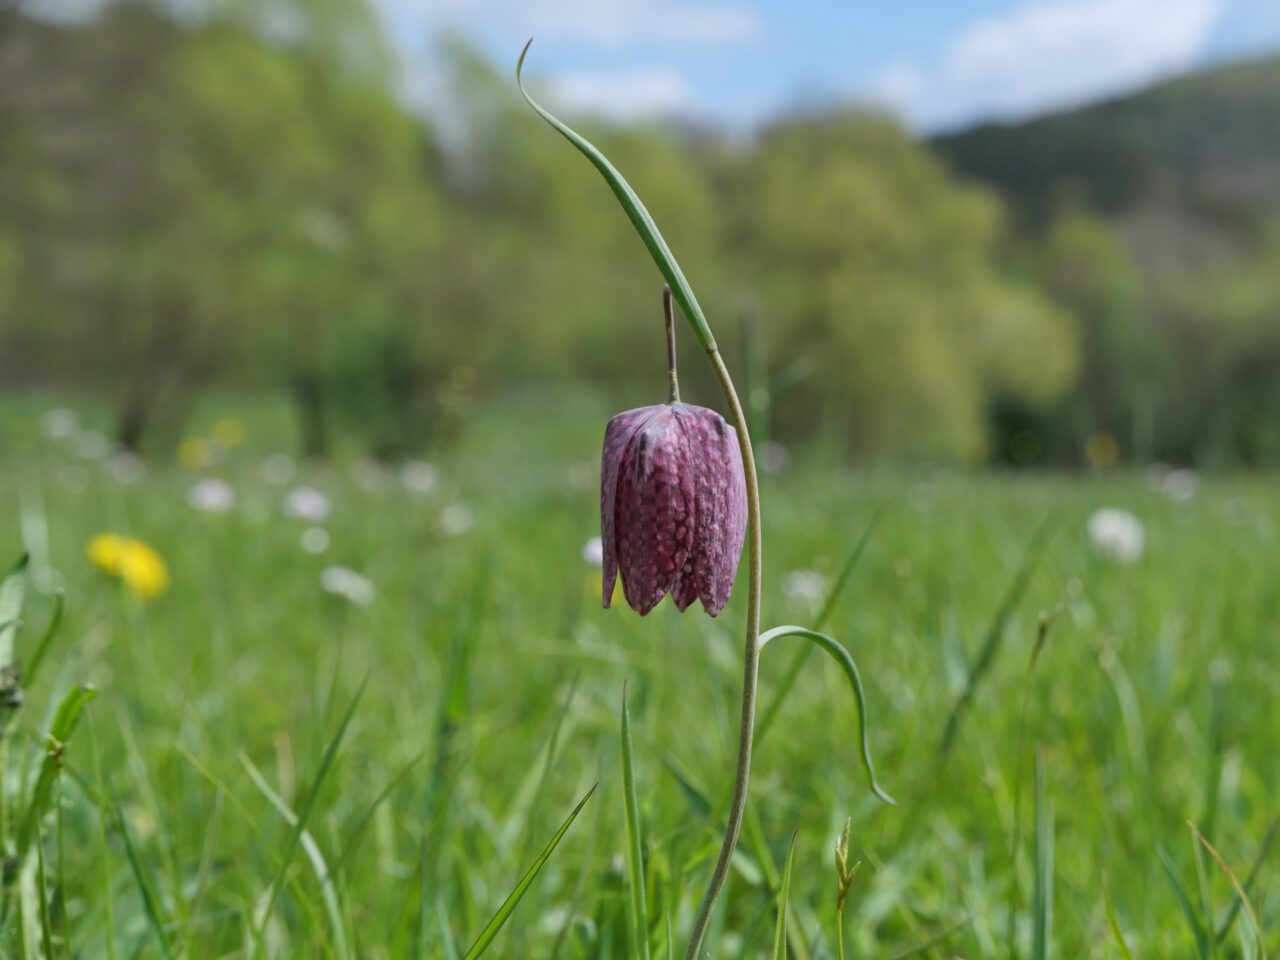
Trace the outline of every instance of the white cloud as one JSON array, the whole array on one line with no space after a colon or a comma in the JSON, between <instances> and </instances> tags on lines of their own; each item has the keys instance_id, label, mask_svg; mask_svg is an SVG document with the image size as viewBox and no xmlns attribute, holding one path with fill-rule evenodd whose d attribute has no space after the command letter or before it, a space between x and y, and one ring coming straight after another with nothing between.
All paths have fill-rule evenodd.
<instances>
[{"instance_id":1,"label":"white cloud","mask_svg":"<svg viewBox=\"0 0 1280 960\"><path fill-rule=\"evenodd\" d=\"M923 128L938 128L982 118L1014 118L1073 104L1133 86L1191 65L1206 45L1223 12L1226 0L1041 0L969 24L948 43L938 61L928 66L908 61L891 64L872 83L869 95L902 112L911 123Z\"/></svg>"},{"instance_id":2,"label":"white cloud","mask_svg":"<svg viewBox=\"0 0 1280 960\"><path fill-rule=\"evenodd\" d=\"M509 35L513 37L541 36L550 42L579 42L611 48L633 47L644 43L715 45L732 45L752 42L764 35L764 22L753 10L730 3L680 3L673 0L544 0L535 4L524 0L459 0L451 4L413 0L375 0L395 31L408 30L424 35L442 27L457 29L468 35Z\"/></svg>"},{"instance_id":3,"label":"white cloud","mask_svg":"<svg viewBox=\"0 0 1280 960\"><path fill-rule=\"evenodd\" d=\"M557 74L551 86L553 102L571 112L592 113L622 118L676 113L692 110L695 105L695 94L687 78L677 68L655 67L630 70L604 71L570 71Z\"/></svg>"}]
</instances>

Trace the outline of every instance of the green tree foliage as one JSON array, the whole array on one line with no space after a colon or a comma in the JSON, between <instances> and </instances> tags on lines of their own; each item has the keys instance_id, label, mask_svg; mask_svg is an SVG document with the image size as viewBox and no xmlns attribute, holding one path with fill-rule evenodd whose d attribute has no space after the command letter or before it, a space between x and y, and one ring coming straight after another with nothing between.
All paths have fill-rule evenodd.
<instances>
[{"instance_id":1,"label":"green tree foliage","mask_svg":"<svg viewBox=\"0 0 1280 960\"><path fill-rule=\"evenodd\" d=\"M1000 205L988 191L958 187L935 160L884 117L852 113L798 121L771 128L744 163L738 199L741 269L760 290L773 339L771 354L783 361L811 356L817 373L797 389L796 417L816 407L845 423L859 449L977 459L985 454L987 409L997 395L1013 395L1031 405L1052 399L1070 385L1075 371L1075 334L1068 314L1049 305L1032 287L1013 282L1000 268L1005 230Z\"/></svg>"},{"instance_id":2,"label":"green tree foliage","mask_svg":"<svg viewBox=\"0 0 1280 960\"><path fill-rule=\"evenodd\" d=\"M206 0L182 7L122 0L88 21L52 24L3 8L0 15L0 382L76 388L113 405L124 445L168 441L197 392L212 384L280 388L295 400L302 449L323 454L340 432L376 456L395 457L461 428L469 398L521 381L585 380L609 388L663 380L657 273L599 181L583 174L519 103L508 69L497 70L456 37L439 42L433 67L448 89L448 110L424 119L398 98L394 57L367 0ZM752 404L788 439L822 429L856 454L977 460L1008 455L1015 438L1035 440L1030 460L1075 461L1088 434L1105 429L1137 456L1258 462L1277 456L1276 400L1264 365L1274 346L1274 238L1259 209L1231 198L1268 178L1268 123L1246 129L1225 105L1270 96L1265 63L1214 74L1084 112L920 145L886 116L840 108L792 116L742 142L696 127L574 119L642 192L732 351L741 303L758 304L752 385L773 388L773 405ZM1208 150L1190 119L1208 112L1228 149ZM690 395L701 390L702 364L684 365ZM937 155L988 185L959 181Z\"/></svg>"}]
</instances>

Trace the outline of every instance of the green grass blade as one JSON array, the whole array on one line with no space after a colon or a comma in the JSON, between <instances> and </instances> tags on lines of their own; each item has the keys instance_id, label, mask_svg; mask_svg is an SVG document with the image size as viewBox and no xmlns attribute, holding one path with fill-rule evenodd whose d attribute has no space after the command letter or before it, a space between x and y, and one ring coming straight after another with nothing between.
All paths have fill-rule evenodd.
<instances>
[{"instance_id":1,"label":"green grass blade","mask_svg":"<svg viewBox=\"0 0 1280 960\"><path fill-rule=\"evenodd\" d=\"M1108 923L1118 948L1124 960L1133 960L1121 927L1105 874L1104 873L1102 887L1104 905Z\"/></svg>"},{"instance_id":2,"label":"green grass blade","mask_svg":"<svg viewBox=\"0 0 1280 960\"><path fill-rule=\"evenodd\" d=\"M299 834L299 842L320 884L322 897L332 932L334 954L340 958L348 958L352 955L349 949L344 921L335 881L321 850L309 830L302 829ZM299 818L270 786L259 770L244 753L239 753L238 758L256 787L268 800L290 827L297 828Z\"/></svg>"},{"instance_id":3,"label":"green grass blade","mask_svg":"<svg viewBox=\"0 0 1280 960\"><path fill-rule=\"evenodd\" d=\"M0 669L12 664L14 660L14 644L20 621L27 585L26 571L29 561L29 554L23 553L10 571L0 583Z\"/></svg>"},{"instance_id":4,"label":"green grass blade","mask_svg":"<svg viewBox=\"0 0 1280 960\"><path fill-rule=\"evenodd\" d=\"M48 737L48 747L33 789L27 812L19 829L16 853L20 860L26 855L36 835L39 818L48 807L50 795L63 761L63 753L83 714L85 708L96 696L96 692L91 686L76 686L64 697L57 710Z\"/></svg>"},{"instance_id":5,"label":"green grass blade","mask_svg":"<svg viewBox=\"0 0 1280 960\"><path fill-rule=\"evenodd\" d=\"M1042 752L1037 757L1035 795L1035 865L1033 895L1033 918L1032 960L1047 960L1052 938L1052 925L1054 836L1052 802L1047 789L1047 771Z\"/></svg>"},{"instance_id":6,"label":"green grass blade","mask_svg":"<svg viewBox=\"0 0 1280 960\"><path fill-rule=\"evenodd\" d=\"M783 872L778 898L778 906L774 940L773 955L774 960L786 960L787 952L787 929L786 919L790 885L792 876L796 842L798 831L793 831Z\"/></svg>"},{"instance_id":7,"label":"green grass blade","mask_svg":"<svg viewBox=\"0 0 1280 960\"><path fill-rule=\"evenodd\" d=\"M1203 958L1208 956L1207 936L1199 915L1194 908L1184 885L1170 856L1163 846L1157 845L1156 852L1164 870L1173 887L1177 902L1186 920L1194 935L1197 945L1197 955Z\"/></svg>"},{"instance_id":8,"label":"green grass blade","mask_svg":"<svg viewBox=\"0 0 1280 960\"><path fill-rule=\"evenodd\" d=\"M1052 515L1044 520L1036 532L986 634L982 645L970 671L965 685L946 722L938 750L939 754L945 754L953 743L961 720L974 695L979 684L993 664L1004 635L1006 623L1024 594L1039 558L1056 528L1056 517Z\"/></svg>"},{"instance_id":9,"label":"green grass blade","mask_svg":"<svg viewBox=\"0 0 1280 960\"><path fill-rule=\"evenodd\" d=\"M1243 889L1246 894L1250 893L1255 882L1280 828L1280 817L1277 817L1272 823L1264 839L1263 843L1251 869L1243 884ZM1232 903L1227 915L1216 932L1215 939L1220 943L1226 938L1240 910L1241 900L1235 899Z\"/></svg>"},{"instance_id":10,"label":"green grass blade","mask_svg":"<svg viewBox=\"0 0 1280 960\"><path fill-rule=\"evenodd\" d=\"M859 538L827 596L812 629L821 631L835 610L839 599L864 553L885 512L885 504L880 504ZM785 673L775 689L772 699L763 712L755 733L755 745L757 749L765 734L772 726L782 706L798 678L811 652L812 647L803 647L795 653Z\"/></svg>"},{"instance_id":11,"label":"green grass blade","mask_svg":"<svg viewBox=\"0 0 1280 960\"><path fill-rule=\"evenodd\" d=\"M1210 855L1229 882L1239 902L1243 907L1252 927L1261 960L1266 960L1267 952L1260 924L1246 893L1235 874L1218 851L1206 838L1193 822L1188 820L1187 824L1193 835Z\"/></svg>"},{"instance_id":12,"label":"green grass blade","mask_svg":"<svg viewBox=\"0 0 1280 960\"><path fill-rule=\"evenodd\" d=\"M485 952L529 888L551 855L582 809L598 787L597 783L586 793L547 844L537 858L487 924L464 956L463 960L473 960Z\"/></svg>"},{"instance_id":13,"label":"green grass blade","mask_svg":"<svg viewBox=\"0 0 1280 960\"><path fill-rule=\"evenodd\" d=\"M621 747L623 770L625 815L627 838L627 854L629 874L630 902L629 924L634 955L647 960L650 956L649 945L646 894L641 832L633 757L633 746L625 682L624 684L621 717Z\"/></svg>"},{"instance_id":14,"label":"green grass blade","mask_svg":"<svg viewBox=\"0 0 1280 960\"><path fill-rule=\"evenodd\" d=\"M699 303L673 254L648 211L628 183L596 147L533 100L523 85L522 72L524 62L532 41L531 37L522 51L517 64L516 77L521 94L532 109L585 156L605 179L667 282L699 341L707 352L716 350L716 344Z\"/></svg>"},{"instance_id":15,"label":"green grass blade","mask_svg":"<svg viewBox=\"0 0 1280 960\"><path fill-rule=\"evenodd\" d=\"M54 609L49 622L41 639L24 668L23 682L28 688L34 681L44 660L52 641L60 628L65 612L65 594L60 590L53 594Z\"/></svg>"},{"instance_id":16,"label":"green grass blade","mask_svg":"<svg viewBox=\"0 0 1280 960\"><path fill-rule=\"evenodd\" d=\"M882 801L891 805L895 803L894 799L880 787L876 780L869 745L865 695L861 679L855 662L846 649L835 640L819 632L798 626L787 625L774 628L761 634L758 643L761 650L773 639L786 636L795 636L810 640L828 653L840 666L849 681L856 701L859 721L862 761L868 784L872 792Z\"/></svg>"},{"instance_id":17,"label":"green grass blade","mask_svg":"<svg viewBox=\"0 0 1280 960\"><path fill-rule=\"evenodd\" d=\"M920 943L905 947L890 955L890 960L902 960L928 951L966 929L974 923L974 918L970 917L929 937Z\"/></svg>"},{"instance_id":18,"label":"green grass blade","mask_svg":"<svg viewBox=\"0 0 1280 960\"><path fill-rule=\"evenodd\" d=\"M161 956L167 960L172 960L173 955L165 931L165 925L149 874L134 841L129 827L117 797L114 807L114 817L117 829L121 836L132 873L142 898L148 926Z\"/></svg>"},{"instance_id":19,"label":"green grass blade","mask_svg":"<svg viewBox=\"0 0 1280 960\"><path fill-rule=\"evenodd\" d=\"M253 929L253 953L260 951L264 931L290 863L313 812L318 796L351 720L366 688L368 681L367 674L352 700L337 729L327 746L318 769L299 810L284 850L279 868L268 889L268 894Z\"/></svg>"}]
</instances>

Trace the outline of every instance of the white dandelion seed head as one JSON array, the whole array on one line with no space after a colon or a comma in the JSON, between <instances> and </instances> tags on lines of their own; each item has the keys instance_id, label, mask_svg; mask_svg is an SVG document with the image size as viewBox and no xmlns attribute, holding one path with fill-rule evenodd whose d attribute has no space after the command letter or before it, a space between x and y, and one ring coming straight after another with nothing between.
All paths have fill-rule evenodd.
<instances>
[{"instance_id":1,"label":"white dandelion seed head","mask_svg":"<svg viewBox=\"0 0 1280 960\"><path fill-rule=\"evenodd\" d=\"M80 422L78 414L74 410L59 407L50 409L40 416L40 429L45 436L51 439L67 439L80 431Z\"/></svg>"},{"instance_id":2,"label":"white dandelion seed head","mask_svg":"<svg viewBox=\"0 0 1280 960\"><path fill-rule=\"evenodd\" d=\"M223 480L215 478L208 478L199 481L189 488L186 499L189 506L198 511L213 514L222 514L227 512L234 506L235 496L233 488Z\"/></svg>"},{"instance_id":3,"label":"white dandelion seed head","mask_svg":"<svg viewBox=\"0 0 1280 960\"><path fill-rule=\"evenodd\" d=\"M332 595L341 597L358 606L365 607L371 604L376 597L376 588L368 578L347 567L339 565L325 567L320 576L320 583L323 590Z\"/></svg>"},{"instance_id":4,"label":"white dandelion seed head","mask_svg":"<svg viewBox=\"0 0 1280 960\"><path fill-rule=\"evenodd\" d=\"M816 608L826 595L827 583L825 576L816 570L808 569L790 571L783 580L784 595L792 602L805 607Z\"/></svg>"},{"instance_id":5,"label":"white dandelion seed head","mask_svg":"<svg viewBox=\"0 0 1280 960\"><path fill-rule=\"evenodd\" d=\"M132 485L141 481L146 475L146 465L139 457L129 451L121 451L112 456L107 462L106 467L109 474L116 482L124 486Z\"/></svg>"},{"instance_id":6,"label":"white dandelion seed head","mask_svg":"<svg viewBox=\"0 0 1280 960\"><path fill-rule=\"evenodd\" d=\"M412 460L403 464L400 469L400 481L405 490L411 493L426 496L435 490L438 484L438 475L434 466L428 462L420 460Z\"/></svg>"},{"instance_id":7,"label":"white dandelion seed head","mask_svg":"<svg viewBox=\"0 0 1280 960\"><path fill-rule=\"evenodd\" d=\"M763 472L770 475L776 475L785 472L789 467L791 458L789 450L783 445L775 441L767 441L760 446L760 464Z\"/></svg>"},{"instance_id":8,"label":"white dandelion seed head","mask_svg":"<svg viewBox=\"0 0 1280 960\"><path fill-rule=\"evenodd\" d=\"M1160 485L1161 491L1173 501L1183 503L1190 501L1195 495L1200 483L1199 475L1194 469L1186 468L1177 468L1168 472L1164 477Z\"/></svg>"},{"instance_id":9,"label":"white dandelion seed head","mask_svg":"<svg viewBox=\"0 0 1280 960\"><path fill-rule=\"evenodd\" d=\"M323 553L329 548L331 541L330 535L325 528L318 526L312 526L305 529L300 536L300 545L307 554L318 555Z\"/></svg>"},{"instance_id":10,"label":"white dandelion seed head","mask_svg":"<svg viewBox=\"0 0 1280 960\"><path fill-rule=\"evenodd\" d=\"M96 431L81 431L72 435L69 442L72 452L82 459L98 461L106 459L112 452L113 445L106 436Z\"/></svg>"},{"instance_id":11,"label":"white dandelion seed head","mask_svg":"<svg viewBox=\"0 0 1280 960\"><path fill-rule=\"evenodd\" d=\"M260 472L264 481L270 484L279 486L290 482L296 477L296 462L289 454L280 453L268 455L260 464Z\"/></svg>"},{"instance_id":12,"label":"white dandelion seed head","mask_svg":"<svg viewBox=\"0 0 1280 960\"><path fill-rule=\"evenodd\" d=\"M386 487L392 479L390 472L384 465L375 460L367 458L362 458L353 462L350 467L350 476L357 487L366 492L375 492Z\"/></svg>"},{"instance_id":13,"label":"white dandelion seed head","mask_svg":"<svg viewBox=\"0 0 1280 960\"><path fill-rule=\"evenodd\" d=\"M582 548L581 555L584 561L593 566L598 567L602 567L603 563L603 542L599 536L588 539Z\"/></svg>"},{"instance_id":14,"label":"white dandelion seed head","mask_svg":"<svg viewBox=\"0 0 1280 960\"><path fill-rule=\"evenodd\" d=\"M1095 551L1106 558L1125 564L1132 564L1142 557L1145 547L1145 530L1141 521L1130 512L1117 508L1102 508L1093 513L1088 521L1087 530L1090 541Z\"/></svg>"},{"instance_id":15,"label":"white dandelion seed head","mask_svg":"<svg viewBox=\"0 0 1280 960\"><path fill-rule=\"evenodd\" d=\"M303 486L289 491L283 499L282 509L285 516L306 521L313 524L321 523L329 517L331 510L329 498L321 492L311 487Z\"/></svg>"},{"instance_id":16,"label":"white dandelion seed head","mask_svg":"<svg viewBox=\"0 0 1280 960\"><path fill-rule=\"evenodd\" d=\"M473 513L464 503L454 503L444 508L439 515L439 527L446 536L456 536L466 532L474 525L475 519Z\"/></svg>"}]
</instances>

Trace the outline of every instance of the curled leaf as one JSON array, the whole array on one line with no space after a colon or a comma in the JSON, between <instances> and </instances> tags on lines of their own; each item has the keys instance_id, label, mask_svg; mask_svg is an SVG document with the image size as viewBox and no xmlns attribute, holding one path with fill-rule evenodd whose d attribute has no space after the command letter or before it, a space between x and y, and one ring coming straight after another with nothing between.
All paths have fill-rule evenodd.
<instances>
[{"instance_id":1,"label":"curled leaf","mask_svg":"<svg viewBox=\"0 0 1280 960\"><path fill-rule=\"evenodd\" d=\"M852 657L843 645L826 635L803 627L788 625L776 627L762 634L758 640L758 646L761 650L773 639L785 636L795 636L810 640L829 654L841 667L849 681L856 701L859 721L862 760L869 787L878 798L887 804L893 805L896 801L880 787L876 780L868 742L865 694L857 667Z\"/></svg>"}]
</instances>

